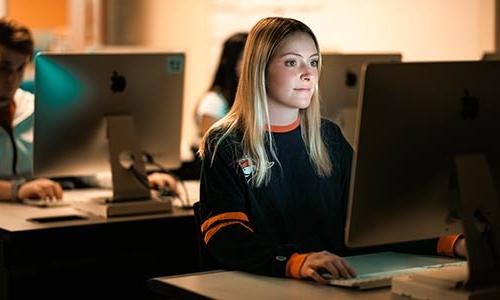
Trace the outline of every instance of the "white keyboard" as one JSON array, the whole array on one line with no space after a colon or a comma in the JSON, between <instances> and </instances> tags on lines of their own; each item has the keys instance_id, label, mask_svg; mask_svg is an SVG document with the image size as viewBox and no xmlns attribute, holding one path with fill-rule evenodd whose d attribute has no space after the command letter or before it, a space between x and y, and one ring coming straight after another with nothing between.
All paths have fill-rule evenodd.
<instances>
[{"instance_id":1,"label":"white keyboard","mask_svg":"<svg viewBox=\"0 0 500 300\"><path fill-rule=\"evenodd\" d=\"M101 198L108 198L112 197L112 190L108 189L76 189L74 190L65 190L62 199L46 199L42 200L32 199L23 199L22 203L27 205L45 208L54 207L60 207L69 206L77 202L86 201L90 199Z\"/></svg>"},{"instance_id":2,"label":"white keyboard","mask_svg":"<svg viewBox=\"0 0 500 300\"><path fill-rule=\"evenodd\" d=\"M395 270L387 272L375 273L367 275L362 275L358 277L349 279L330 279L329 283L330 285L346 287L356 288L361 290L381 287L386 287L391 286L391 282L393 277L418 273L428 272L429 271L449 266L459 266L466 265L465 260L460 262L456 262L444 264L440 264L431 266L410 268L401 270ZM323 277L327 279L329 274L324 274Z\"/></svg>"},{"instance_id":3,"label":"white keyboard","mask_svg":"<svg viewBox=\"0 0 500 300\"><path fill-rule=\"evenodd\" d=\"M71 202L63 199L45 199L41 200L37 199L23 199L21 203L31 206L41 207L45 208L50 207L60 207L67 206L71 205Z\"/></svg>"},{"instance_id":4,"label":"white keyboard","mask_svg":"<svg viewBox=\"0 0 500 300\"><path fill-rule=\"evenodd\" d=\"M356 288L361 289L368 289L382 287L391 286L392 276L385 275L387 276L372 276L363 278L341 279L331 279L329 282L330 285L348 287Z\"/></svg>"},{"instance_id":5,"label":"white keyboard","mask_svg":"<svg viewBox=\"0 0 500 300\"><path fill-rule=\"evenodd\" d=\"M394 276L406 275L415 273L416 272L422 271L426 268L415 268L411 269L389 272L391 273L386 272L378 274L372 274L364 276L362 275L355 278L347 279L330 279L329 284L336 286L350 287L360 289L369 289L374 288L391 286L391 281ZM328 275L323 275L324 278L328 278Z\"/></svg>"}]
</instances>

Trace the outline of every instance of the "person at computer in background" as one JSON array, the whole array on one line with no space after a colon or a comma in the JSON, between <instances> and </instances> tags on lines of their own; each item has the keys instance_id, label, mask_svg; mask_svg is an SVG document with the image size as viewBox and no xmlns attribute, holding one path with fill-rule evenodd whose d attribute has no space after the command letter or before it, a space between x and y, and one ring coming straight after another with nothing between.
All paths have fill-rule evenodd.
<instances>
[{"instance_id":1,"label":"person at computer in background","mask_svg":"<svg viewBox=\"0 0 500 300\"><path fill-rule=\"evenodd\" d=\"M37 198L62 198L62 189L59 184L51 180L42 178L25 181L31 178L33 127L34 95L19 88L24 74L25 68L32 58L34 46L32 35L28 28L13 21L1 17L0 22L0 127L0 199Z\"/></svg>"},{"instance_id":2,"label":"person at computer in background","mask_svg":"<svg viewBox=\"0 0 500 300\"><path fill-rule=\"evenodd\" d=\"M225 116L234 102L239 76L241 72L241 64L243 51L248 33L237 33L229 37L224 43L222 51L214 78L210 88L205 94L200 101L196 111L196 117L199 124L201 137L203 136L210 127L218 120Z\"/></svg>"},{"instance_id":3,"label":"person at computer in background","mask_svg":"<svg viewBox=\"0 0 500 300\"><path fill-rule=\"evenodd\" d=\"M194 118L197 125L199 134L196 139L195 143L191 148L194 158L190 161L184 161L179 169L173 170L181 179L199 180L200 176L201 162L197 153L198 151L199 137L203 136L210 127L217 121L226 115L233 104L238 82L239 75L241 71L241 63L244 46L248 33L235 33L225 40L213 81L210 88L202 97L197 105Z\"/></svg>"},{"instance_id":4,"label":"person at computer in background","mask_svg":"<svg viewBox=\"0 0 500 300\"><path fill-rule=\"evenodd\" d=\"M201 231L209 252L224 267L280 277L309 278L321 283L327 282L320 274L327 272L334 278L349 278L356 275L355 270L340 256L348 253L344 243L344 229L348 189L353 151L336 124L320 117L317 85L321 64L320 52L315 34L304 24L294 19L273 17L260 20L251 30L245 47L242 70L234 104L227 116L208 131L200 145L202 164L200 199ZM447 249L463 255L463 243L452 242Z\"/></svg>"},{"instance_id":5,"label":"person at computer in background","mask_svg":"<svg viewBox=\"0 0 500 300\"><path fill-rule=\"evenodd\" d=\"M0 18L0 158L0 200L14 200L27 198L40 199L61 199L63 195L62 187L52 180L43 178L32 178L32 165L34 106L34 97L31 93L24 91L19 88L27 65L33 57L34 43L32 35L28 28L12 20L5 18ZM148 176L150 184L154 187L160 187L169 186L175 188L176 181L169 175L158 173L154 173Z\"/></svg>"}]
</instances>

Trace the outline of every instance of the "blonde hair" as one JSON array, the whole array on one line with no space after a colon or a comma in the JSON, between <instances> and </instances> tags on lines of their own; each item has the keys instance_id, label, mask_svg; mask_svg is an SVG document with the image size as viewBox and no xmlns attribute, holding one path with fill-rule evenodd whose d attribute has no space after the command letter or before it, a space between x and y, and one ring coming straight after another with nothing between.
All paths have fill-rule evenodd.
<instances>
[{"instance_id":1,"label":"blonde hair","mask_svg":"<svg viewBox=\"0 0 500 300\"><path fill-rule=\"evenodd\" d=\"M211 160L212 164L218 147L223 139L231 133L241 130L243 134L242 141L243 157L248 159L254 169L251 184L258 187L268 183L271 177L269 156L266 150L266 145L272 157L279 163L275 153L273 137L270 128L270 124L266 86L266 73L268 65L279 45L290 34L296 32L304 32L311 37L319 54L319 48L317 40L311 29L301 22L295 19L275 17L261 19L252 29L248 37L244 51L242 70L234 103L229 113L210 128L201 141L199 153L202 158L206 160L207 151L206 147L214 141L208 139L217 139ZM316 87L309 106L299 111L301 126L301 133L311 162L320 176L327 176L331 174L332 166L326 147L321 136L321 119L319 103L318 87ZM321 68L321 56L318 63L318 73ZM214 132L223 132L215 137Z\"/></svg>"}]
</instances>

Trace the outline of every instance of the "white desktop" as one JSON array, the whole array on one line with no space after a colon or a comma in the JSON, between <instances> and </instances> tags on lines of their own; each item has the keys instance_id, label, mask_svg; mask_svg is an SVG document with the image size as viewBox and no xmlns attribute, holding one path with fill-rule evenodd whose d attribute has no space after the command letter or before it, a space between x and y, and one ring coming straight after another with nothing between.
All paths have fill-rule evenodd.
<instances>
[{"instance_id":1,"label":"white desktop","mask_svg":"<svg viewBox=\"0 0 500 300\"><path fill-rule=\"evenodd\" d=\"M364 71L361 86L354 144L356 149L353 162L346 228L346 245L353 247L361 247L432 238L464 232L467 240L468 265L460 264L393 280L393 292L421 299L439 299L440 295L459 295L464 299L498 299L500 295L500 215L497 191L500 187L500 141L496 137L500 131L500 101L500 86L497 81L500 70L500 62L482 62L401 63L369 64ZM459 283L450 274L458 275ZM437 280L441 277L448 280Z\"/></svg>"},{"instance_id":2,"label":"white desktop","mask_svg":"<svg viewBox=\"0 0 500 300\"><path fill-rule=\"evenodd\" d=\"M153 213L169 211L172 207L170 199L152 198L146 176L147 163L145 158L154 158L154 164L161 164L163 168L173 168L180 165L180 144L184 70L184 53L86 53L60 54L42 53L35 57L36 73L34 152L34 172L36 176L48 177L90 175L100 172L112 173L112 197L76 203L82 209L107 217L115 215Z\"/></svg>"}]
</instances>

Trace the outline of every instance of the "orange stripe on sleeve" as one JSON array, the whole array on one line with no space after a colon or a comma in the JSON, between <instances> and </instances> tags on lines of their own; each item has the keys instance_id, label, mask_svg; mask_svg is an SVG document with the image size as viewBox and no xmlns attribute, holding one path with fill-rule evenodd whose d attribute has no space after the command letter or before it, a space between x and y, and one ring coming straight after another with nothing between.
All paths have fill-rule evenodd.
<instances>
[{"instance_id":1,"label":"orange stripe on sleeve","mask_svg":"<svg viewBox=\"0 0 500 300\"><path fill-rule=\"evenodd\" d=\"M294 253L290 258L287 263L286 268L286 276L299 279L302 278L300 274L300 271L309 253L303 254Z\"/></svg>"},{"instance_id":2,"label":"orange stripe on sleeve","mask_svg":"<svg viewBox=\"0 0 500 300\"><path fill-rule=\"evenodd\" d=\"M450 235L446 236L440 237L438 242L437 249L438 254L444 255L452 257L455 256L454 252L454 248L455 244L462 235Z\"/></svg>"},{"instance_id":3,"label":"orange stripe on sleeve","mask_svg":"<svg viewBox=\"0 0 500 300\"><path fill-rule=\"evenodd\" d=\"M226 213L222 213L218 215L212 217L206 220L201 226L201 231L203 232L207 230L212 224L218 221L227 220L237 220L246 221L248 222L249 220L246 214L241 212L228 212Z\"/></svg>"},{"instance_id":4,"label":"orange stripe on sleeve","mask_svg":"<svg viewBox=\"0 0 500 300\"><path fill-rule=\"evenodd\" d=\"M204 238L205 244L209 244L208 243L215 233L216 233L221 229L227 226L235 224L239 224L248 229L249 231L254 232L252 228L251 228L245 224L239 221L231 221L223 223L217 225L213 227L206 233Z\"/></svg>"}]
</instances>

